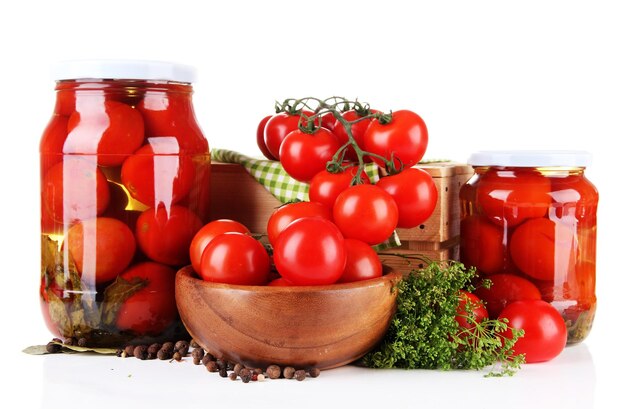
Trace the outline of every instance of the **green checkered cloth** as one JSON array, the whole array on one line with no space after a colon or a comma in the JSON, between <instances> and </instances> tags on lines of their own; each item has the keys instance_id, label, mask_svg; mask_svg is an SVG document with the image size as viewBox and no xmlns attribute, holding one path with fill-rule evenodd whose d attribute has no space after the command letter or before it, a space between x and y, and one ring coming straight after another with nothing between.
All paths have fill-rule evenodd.
<instances>
[{"instance_id":1,"label":"green checkered cloth","mask_svg":"<svg viewBox=\"0 0 626 409\"><path fill-rule=\"evenodd\" d=\"M255 159L234 151L222 149L213 149L211 152L212 159L219 162L228 163L234 163L242 165L251 176L261 184L267 190L282 203L298 201L308 201L309 184L298 181L289 176L282 166L279 161L274 161L263 159ZM385 242L374 247L378 252L386 249L400 246L400 241L395 231L393 235ZM369 163L365 165L365 171L371 183L376 183L380 178L377 165L373 163Z\"/></svg>"}]
</instances>

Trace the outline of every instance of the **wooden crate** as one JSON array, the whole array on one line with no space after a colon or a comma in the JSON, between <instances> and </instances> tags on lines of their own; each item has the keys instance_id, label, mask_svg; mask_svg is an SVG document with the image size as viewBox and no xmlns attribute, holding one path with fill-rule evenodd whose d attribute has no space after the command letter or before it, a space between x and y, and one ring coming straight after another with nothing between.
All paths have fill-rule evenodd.
<instances>
[{"instance_id":1,"label":"wooden crate","mask_svg":"<svg viewBox=\"0 0 626 409\"><path fill-rule=\"evenodd\" d=\"M404 254L420 254L433 260L458 259L459 222L460 210L458 203L459 188L468 180L472 173L472 168L463 164L445 162L419 165L433 177L439 196L437 204L432 216L420 226L412 229L398 229L397 231L402 243L401 247L387 252L400 252ZM214 162L211 173L211 219L227 218L238 220L249 228L254 234L265 235L267 222L273 211L282 204L275 198L240 165ZM401 257L383 256L385 261L405 271L414 267Z\"/></svg>"}]
</instances>

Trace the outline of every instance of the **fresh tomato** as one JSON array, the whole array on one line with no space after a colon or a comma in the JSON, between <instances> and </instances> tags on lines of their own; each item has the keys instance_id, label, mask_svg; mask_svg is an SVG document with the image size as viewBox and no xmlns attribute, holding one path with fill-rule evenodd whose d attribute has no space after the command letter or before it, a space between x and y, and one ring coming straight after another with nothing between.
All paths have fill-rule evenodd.
<instances>
[{"instance_id":1,"label":"fresh tomato","mask_svg":"<svg viewBox=\"0 0 626 409\"><path fill-rule=\"evenodd\" d=\"M257 145L262 153L267 159L272 160L277 160L278 158L272 155L265 143L264 134L265 127L267 123L272 116L270 115L263 118L258 125L257 130Z\"/></svg>"},{"instance_id":2,"label":"fresh tomato","mask_svg":"<svg viewBox=\"0 0 626 409\"><path fill-rule=\"evenodd\" d=\"M377 186L371 185L356 185L347 189L338 196L333 208L333 219L345 237L360 240L372 245L378 244L388 239L392 234L397 225L398 219L398 208L392 196Z\"/></svg>"},{"instance_id":3,"label":"fresh tomato","mask_svg":"<svg viewBox=\"0 0 626 409\"><path fill-rule=\"evenodd\" d=\"M335 283L341 276L346 264L346 252L344 240L338 228L330 221L320 218L304 218L295 221L285 228L278 238L274 250L274 260L276 268L283 278L296 285L325 285Z\"/></svg>"},{"instance_id":4,"label":"fresh tomato","mask_svg":"<svg viewBox=\"0 0 626 409\"><path fill-rule=\"evenodd\" d=\"M270 270L270 258L262 244L252 237L246 234L235 232L219 234L208 244L202 256L199 274L206 281L242 285L262 285L267 283Z\"/></svg>"},{"instance_id":5,"label":"fresh tomato","mask_svg":"<svg viewBox=\"0 0 626 409\"><path fill-rule=\"evenodd\" d=\"M392 121L386 124L381 124L380 121L372 121L364 135L364 149L369 152L379 155L390 161L393 154L394 160L399 160L405 168L411 167L420 161L424 155L428 141L428 134L426 126L422 118L414 112L407 110L400 110L392 113ZM384 167L384 163L378 158L372 157L373 161L377 163L379 166Z\"/></svg>"},{"instance_id":6,"label":"fresh tomato","mask_svg":"<svg viewBox=\"0 0 626 409\"><path fill-rule=\"evenodd\" d=\"M280 148L283 141L288 134L298 128L298 124L301 123L302 116L309 117L313 115L313 113L309 111L302 111L302 114L297 114L293 115L282 112L272 116L267 123L264 130L264 139L266 147L274 158L280 158Z\"/></svg>"},{"instance_id":7,"label":"fresh tomato","mask_svg":"<svg viewBox=\"0 0 626 409\"><path fill-rule=\"evenodd\" d=\"M127 267L133 258L136 248L135 238L127 225L120 221L112 218L99 217L77 223L68 229L63 246L69 253L83 279L86 283L103 283L112 280Z\"/></svg>"},{"instance_id":8,"label":"fresh tomato","mask_svg":"<svg viewBox=\"0 0 626 409\"><path fill-rule=\"evenodd\" d=\"M320 116L321 124L321 126L331 131L334 131L336 119L333 113L332 112L328 112Z\"/></svg>"},{"instance_id":9,"label":"fresh tomato","mask_svg":"<svg viewBox=\"0 0 626 409\"><path fill-rule=\"evenodd\" d=\"M138 217L136 228L136 237L140 248L150 259L167 265L180 266L189 263L189 250L191 242L196 233L202 228L203 224L199 217L193 212L184 207L175 205L168 208L162 205L145 211Z\"/></svg>"},{"instance_id":10,"label":"fresh tomato","mask_svg":"<svg viewBox=\"0 0 626 409\"><path fill-rule=\"evenodd\" d=\"M137 335L158 335L168 327L177 316L177 310L174 293L176 271L169 267L153 262L143 262L129 268L120 275L121 279L131 282L135 280L140 280L146 283L146 286L137 291L125 300L120 307L116 321L116 326L122 330L127 330Z\"/></svg>"},{"instance_id":11,"label":"fresh tomato","mask_svg":"<svg viewBox=\"0 0 626 409\"><path fill-rule=\"evenodd\" d=\"M279 278L277 278L271 281L267 284L268 286L281 287L289 287L294 285L285 279L286 278L281 277Z\"/></svg>"},{"instance_id":12,"label":"fresh tomato","mask_svg":"<svg viewBox=\"0 0 626 409\"><path fill-rule=\"evenodd\" d=\"M298 129L291 132L285 137L280 148L280 162L287 173L292 177L297 180L308 183L316 174L325 169L327 163L340 148L339 142L332 132L321 127L316 129L313 133L306 133Z\"/></svg>"},{"instance_id":13,"label":"fresh tomato","mask_svg":"<svg viewBox=\"0 0 626 409\"><path fill-rule=\"evenodd\" d=\"M516 266L526 274L538 280L552 280L559 276L564 278L573 273L576 257L576 237L575 230L567 223L557 222L544 218L537 218L528 220L516 228L511 238L510 245L511 256Z\"/></svg>"},{"instance_id":14,"label":"fresh tomato","mask_svg":"<svg viewBox=\"0 0 626 409\"><path fill-rule=\"evenodd\" d=\"M461 230L461 260L467 267L472 266L477 268L481 273L488 274L494 274L503 271L505 263L506 255L504 236L502 229L478 215L472 215L463 219L460 226Z\"/></svg>"},{"instance_id":15,"label":"fresh tomato","mask_svg":"<svg viewBox=\"0 0 626 409\"><path fill-rule=\"evenodd\" d=\"M41 163L42 176L54 165L62 161L63 157L63 149L67 134L68 117L64 116L54 115L45 129L40 143Z\"/></svg>"},{"instance_id":16,"label":"fresh tomato","mask_svg":"<svg viewBox=\"0 0 626 409\"><path fill-rule=\"evenodd\" d=\"M484 301L490 317L494 319L498 317L504 308L512 302L526 300L538 300L542 298L539 290L533 283L526 279L516 275L510 274L494 274L487 277L492 283L490 288L479 286L474 293L482 300Z\"/></svg>"},{"instance_id":17,"label":"fresh tomato","mask_svg":"<svg viewBox=\"0 0 626 409\"><path fill-rule=\"evenodd\" d=\"M384 177L377 182L377 186L384 190L392 196L398 208L398 227L405 228L411 228L416 227L425 222L432 214L436 206L438 197L437 190L432 178L426 171L415 168L408 168L397 174L390 176Z\"/></svg>"},{"instance_id":18,"label":"fresh tomato","mask_svg":"<svg viewBox=\"0 0 626 409\"><path fill-rule=\"evenodd\" d=\"M353 137L358 146L362 148L364 147L364 135L368 127L372 121L372 119L365 119L349 125ZM338 140L341 146L348 142L349 138L345 127L339 120L336 120L332 129ZM342 118L348 122L352 122L364 117L359 115L354 109L341 113ZM357 157L353 147L349 147L346 152L345 159L356 161ZM375 110L371 110L370 113L375 113L380 111Z\"/></svg>"},{"instance_id":19,"label":"fresh tomato","mask_svg":"<svg viewBox=\"0 0 626 409\"><path fill-rule=\"evenodd\" d=\"M275 245L280 234L289 224L298 219L306 217L318 217L331 221L332 217L330 210L321 204L316 202L297 202L284 205L275 210L269 218L267 228L268 239L271 245Z\"/></svg>"},{"instance_id":20,"label":"fresh tomato","mask_svg":"<svg viewBox=\"0 0 626 409\"><path fill-rule=\"evenodd\" d=\"M236 221L228 219L220 219L211 222L202 227L196 234L190 244L190 257L192 266L196 272L200 272L202 255L208 244L217 236L223 233L232 232L237 232L245 234L249 234L250 232L248 228L242 224Z\"/></svg>"},{"instance_id":21,"label":"fresh tomato","mask_svg":"<svg viewBox=\"0 0 626 409\"><path fill-rule=\"evenodd\" d=\"M309 197L312 202L317 202L323 204L332 211L335 202L339 194L351 186L351 183L355 176L358 170L358 166L351 166L338 173L331 173L325 170L318 173L311 179L309 190ZM363 171L360 177L360 182L366 184L370 183L367 174Z\"/></svg>"},{"instance_id":22,"label":"fresh tomato","mask_svg":"<svg viewBox=\"0 0 626 409\"><path fill-rule=\"evenodd\" d=\"M103 97L93 98L77 105L77 111L73 112L69 118L68 125L68 134L64 147L65 153L88 154L98 154L98 164L102 166L119 166L131 154L141 146L144 140L144 124L142 116L139 111L123 103L105 99Z\"/></svg>"},{"instance_id":23,"label":"fresh tomato","mask_svg":"<svg viewBox=\"0 0 626 409\"><path fill-rule=\"evenodd\" d=\"M382 276L382 264L376 252L366 243L359 240L349 239L345 239L344 243L345 245L347 257L345 269L337 282L341 283L345 283L370 279Z\"/></svg>"},{"instance_id":24,"label":"fresh tomato","mask_svg":"<svg viewBox=\"0 0 626 409\"><path fill-rule=\"evenodd\" d=\"M167 206L179 202L188 195L193 186L195 171L190 155L179 155L180 150L178 140L173 137L156 137L148 139L148 143L139 149L124 161L121 172L121 180L131 196L147 206L155 207L162 203Z\"/></svg>"},{"instance_id":25,"label":"fresh tomato","mask_svg":"<svg viewBox=\"0 0 626 409\"><path fill-rule=\"evenodd\" d=\"M459 325L460 329L459 336L464 337L467 330L471 331L475 329L476 325L488 318L488 312L480 298L475 295L464 290L460 290L459 295L459 304L457 308L455 319Z\"/></svg>"},{"instance_id":26,"label":"fresh tomato","mask_svg":"<svg viewBox=\"0 0 626 409\"><path fill-rule=\"evenodd\" d=\"M552 199L549 194L550 190L550 180L537 172L529 171L506 171L495 170L485 173L477 186L476 199L478 211L486 216L494 223L501 226L512 227L517 226L525 220L531 218L536 218L545 216Z\"/></svg>"},{"instance_id":27,"label":"fresh tomato","mask_svg":"<svg viewBox=\"0 0 626 409\"><path fill-rule=\"evenodd\" d=\"M93 157L84 157L67 155L64 160L50 168L42 180L43 206L44 210L54 221L69 223L82 220L94 218L105 211L110 201L110 193L107 179L97 165Z\"/></svg>"},{"instance_id":28,"label":"fresh tomato","mask_svg":"<svg viewBox=\"0 0 626 409\"><path fill-rule=\"evenodd\" d=\"M553 306L542 300L526 300L514 302L507 306L499 316L499 319L507 319L509 324L512 328L524 330L524 336L517 340L513 348L516 355L525 354L526 363L532 363L548 361L559 355L566 345L567 339L567 329L564 321L560 314ZM511 338L510 329L504 336Z\"/></svg>"}]
</instances>

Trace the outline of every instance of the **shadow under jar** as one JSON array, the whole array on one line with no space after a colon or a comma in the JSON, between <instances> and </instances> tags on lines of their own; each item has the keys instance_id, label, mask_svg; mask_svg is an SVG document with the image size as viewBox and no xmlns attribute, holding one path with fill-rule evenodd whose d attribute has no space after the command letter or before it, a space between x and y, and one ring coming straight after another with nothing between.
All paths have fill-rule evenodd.
<instances>
[{"instance_id":1,"label":"shadow under jar","mask_svg":"<svg viewBox=\"0 0 626 409\"><path fill-rule=\"evenodd\" d=\"M595 283L596 273L596 216L599 193L583 172L591 159L589 153L573 151L486 151L473 154L468 163L474 167L475 173L460 191L461 215L461 261L467 265L476 267L481 277L491 279L493 283L491 290L484 291L490 316L498 314L507 303L522 299L542 299L552 304L563 315L568 331L568 345L583 341L591 329L596 307Z\"/></svg>"},{"instance_id":2,"label":"shadow under jar","mask_svg":"<svg viewBox=\"0 0 626 409\"><path fill-rule=\"evenodd\" d=\"M42 250L40 300L46 324L54 335L64 338L85 338L89 346L116 346L128 343L143 343L174 339L186 334L178 316L174 291L175 272L182 266L189 264L189 243L208 217L210 162L209 146L196 120L192 103L194 71L191 67L161 62L124 61L79 61L59 64L56 68L56 103L53 115L41 138L41 246Z\"/></svg>"}]
</instances>

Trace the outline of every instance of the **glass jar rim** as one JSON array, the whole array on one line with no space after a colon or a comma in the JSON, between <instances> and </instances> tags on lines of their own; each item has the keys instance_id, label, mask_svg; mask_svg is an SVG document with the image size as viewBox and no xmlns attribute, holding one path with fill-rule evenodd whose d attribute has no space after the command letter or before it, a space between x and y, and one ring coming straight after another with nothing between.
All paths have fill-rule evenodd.
<instances>
[{"instance_id":1,"label":"glass jar rim","mask_svg":"<svg viewBox=\"0 0 626 409\"><path fill-rule=\"evenodd\" d=\"M56 81L86 79L142 80L151 80L170 81L184 83L194 83L197 79L197 73L195 68L188 65L170 62L160 61L138 60L100 60L71 60L58 62L52 66L51 71L52 79Z\"/></svg>"},{"instance_id":2,"label":"glass jar rim","mask_svg":"<svg viewBox=\"0 0 626 409\"><path fill-rule=\"evenodd\" d=\"M584 151L570 150L494 150L492 151L479 151L472 154L468 160L468 164L472 166L490 166L513 167L574 167L587 168L591 163L592 157L591 153Z\"/></svg>"}]
</instances>

